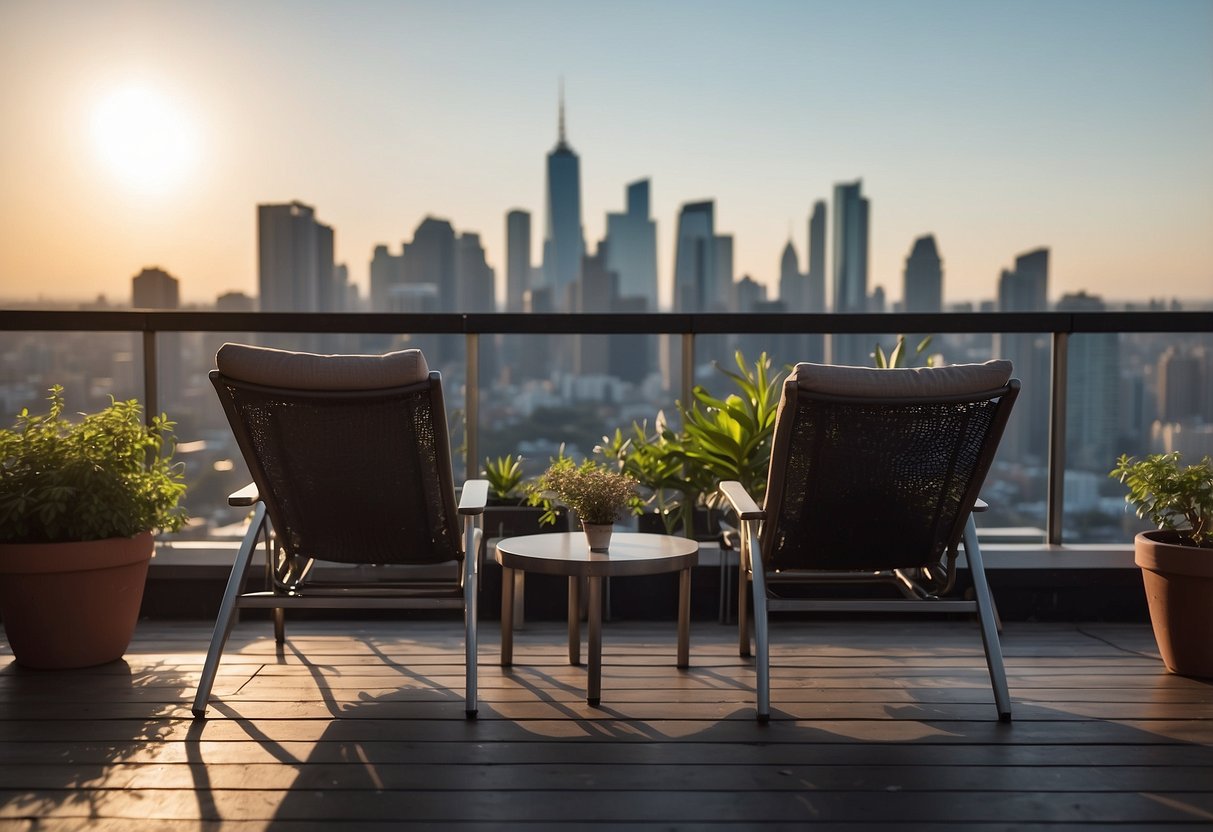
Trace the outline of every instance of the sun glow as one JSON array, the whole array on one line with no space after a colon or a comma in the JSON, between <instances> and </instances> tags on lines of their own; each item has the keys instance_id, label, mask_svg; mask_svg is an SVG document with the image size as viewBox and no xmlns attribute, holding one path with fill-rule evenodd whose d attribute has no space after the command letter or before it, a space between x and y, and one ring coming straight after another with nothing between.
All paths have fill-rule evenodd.
<instances>
[{"instance_id":1,"label":"sun glow","mask_svg":"<svg viewBox=\"0 0 1213 832\"><path fill-rule=\"evenodd\" d=\"M100 100L93 113L92 136L97 152L108 171L129 189L146 194L162 193L178 185L187 178L196 163L198 152L197 132L187 115L172 99L150 89L131 87L114 91Z\"/></svg>"}]
</instances>

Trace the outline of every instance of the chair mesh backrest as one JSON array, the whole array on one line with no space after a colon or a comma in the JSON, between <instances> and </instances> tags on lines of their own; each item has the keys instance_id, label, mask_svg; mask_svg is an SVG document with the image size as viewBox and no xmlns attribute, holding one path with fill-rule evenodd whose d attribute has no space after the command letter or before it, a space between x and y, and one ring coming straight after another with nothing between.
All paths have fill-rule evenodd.
<instances>
[{"instance_id":1,"label":"chair mesh backrest","mask_svg":"<svg viewBox=\"0 0 1213 832\"><path fill-rule=\"evenodd\" d=\"M360 391L324 391L276 388L234 380L215 370L210 373L281 544L290 555L349 563L399 564L434 563L463 558L456 514L450 453L440 381L436 371L422 382L387 389Z\"/></svg>"},{"instance_id":2,"label":"chair mesh backrest","mask_svg":"<svg viewBox=\"0 0 1213 832\"><path fill-rule=\"evenodd\" d=\"M945 551L955 549L992 459L1019 385L1014 379L998 390L964 396L882 398L832 395L804 389L793 377L785 383L774 443L766 507L769 518L762 531L763 560L769 571L806 570L878 570L938 565Z\"/></svg>"}]
</instances>

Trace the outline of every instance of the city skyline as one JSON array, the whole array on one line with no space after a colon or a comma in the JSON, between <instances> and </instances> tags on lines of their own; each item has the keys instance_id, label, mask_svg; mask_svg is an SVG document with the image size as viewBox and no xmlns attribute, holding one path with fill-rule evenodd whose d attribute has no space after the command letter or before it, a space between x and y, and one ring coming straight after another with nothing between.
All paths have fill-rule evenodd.
<instances>
[{"instance_id":1,"label":"city skyline","mask_svg":"<svg viewBox=\"0 0 1213 832\"><path fill-rule=\"evenodd\" d=\"M256 205L309 204L335 232L336 257L365 296L375 244L397 249L429 215L479 237L504 302L506 214L521 208L533 217L531 266L542 266L545 157L558 139L558 79L564 77L568 141L580 159L582 218L587 253L596 249L628 183L649 179L662 304L670 303L679 210L690 203L713 202L716 228L731 238L737 279L747 274L777 295L781 255L790 237L803 262L808 215L842 183L860 181L871 206L869 286L900 300L905 261L917 239L930 233L945 264L944 303L992 298L1005 265L1037 247L1051 250L1050 300L1084 289L1111 299L1155 297L1206 298L1213 293L1213 157L1213 3L1195 0L1158 6L1142 2L1024 3L1010 9L971 3L758 4L749 10L711 5L684 27L685 4L621 4L609 13L553 3L487 4L283 4L7 3L0 10L0 179L6 183L0 206L0 298L128 297L130 277L154 263L181 280L183 302L210 302L231 289L257 295ZM150 112L156 116L140 134L129 132Z\"/></svg>"}]
</instances>

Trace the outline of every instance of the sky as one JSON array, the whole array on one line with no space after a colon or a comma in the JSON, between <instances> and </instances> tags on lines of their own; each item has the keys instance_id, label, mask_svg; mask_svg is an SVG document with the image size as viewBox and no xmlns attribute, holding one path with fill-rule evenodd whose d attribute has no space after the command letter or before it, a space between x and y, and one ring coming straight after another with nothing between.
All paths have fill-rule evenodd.
<instances>
[{"instance_id":1,"label":"sky","mask_svg":"<svg viewBox=\"0 0 1213 832\"><path fill-rule=\"evenodd\" d=\"M871 204L871 282L899 300L905 260L917 236L934 233L944 262L945 302L992 298L999 272L1023 252L1044 245L1052 251L1050 297L1083 289L1113 299L1213 297L1213 0L858 0L854 2L700 0L345 2L146 2L3 0L0 4L0 300L106 297L128 303L131 277L156 264L180 279L185 302L209 303L226 290L256 294L256 204L301 200L336 231L337 258L365 291L373 246L383 243L396 252L426 215L448 218L459 232L479 232L503 296L505 214L516 207L533 212L533 260L542 252L545 157L557 140L558 85L564 81L568 140L581 159L583 227L591 251L604 236L606 212L623 210L626 183L650 177L663 296L668 299L677 212L684 202L715 199L717 231L735 236L735 270L777 289L781 250L791 238L804 268L808 216L815 200L831 201L834 184L860 179Z\"/></svg>"}]
</instances>

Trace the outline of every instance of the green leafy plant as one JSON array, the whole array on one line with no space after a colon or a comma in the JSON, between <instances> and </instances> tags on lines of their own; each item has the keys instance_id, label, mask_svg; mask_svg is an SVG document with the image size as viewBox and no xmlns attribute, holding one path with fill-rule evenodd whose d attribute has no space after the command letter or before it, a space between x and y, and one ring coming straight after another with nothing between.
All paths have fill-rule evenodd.
<instances>
[{"instance_id":1,"label":"green leafy plant","mask_svg":"<svg viewBox=\"0 0 1213 832\"><path fill-rule=\"evenodd\" d=\"M489 484L490 497L503 501L517 499L522 496L524 478L522 464L522 457L509 454L501 457L485 459L484 468L484 475Z\"/></svg>"},{"instance_id":2,"label":"green leafy plant","mask_svg":"<svg viewBox=\"0 0 1213 832\"><path fill-rule=\"evenodd\" d=\"M613 524L626 507L637 513L643 510L643 502L637 493L637 483L635 479L609 466L590 460L577 464L567 457L560 457L533 484L530 493L531 504L546 504L548 509L543 518L542 522L555 522L555 515L551 500L552 495L575 511L583 522L593 524Z\"/></svg>"},{"instance_id":3,"label":"green leafy plant","mask_svg":"<svg viewBox=\"0 0 1213 832\"><path fill-rule=\"evenodd\" d=\"M719 507L721 499L717 487L720 481L737 480L759 501L765 492L772 440L783 374L771 372L771 361L765 352L750 366L739 350L734 357L740 372L719 369L734 383L736 391L723 399L714 397L699 385L694 388L690 407L681 409L683 425L677 453L684 462L686 479L689 491L699 495L699 501L710 508Z\"/></svg>"},{"instance_id":4,"label":"green leafy plant","mask_svg":"<svg viewBox=\"0 0 1213 832\"><path fill-rule=\"evenodd\" d=\"M148 530L177 531L189 520L180 502L185 490L181 466L172 464L172 452L163 453L166 440L171 442L173 423L162 413L145 426L138 401L112 401L109 406L74 423L63 416L63 388L58 386L50 388L49 411L38 416L23 408L12 428L0 430L0 540L8 542L51 542L82 541L132 536Z\"/></svg>"},{"instance_id":5,"label":"green leafy plant","mask_svg":"<svg viewBox=\"0 0 1213 832\"><path fill-rule=\"evenodd\" d=\"M887 355L880 344L876 344L873 356L876 367L880 369L898 368L906 366L907 356L905 336L899 335L893 348ZM915 360L922 356L929 348L934 336L928 334L916 347L913 354ZM930 367L934 366L934 356L928 354L924 365Z\"/></svg>"},{"instance_id":6,"label":"green leafy plant","mask_svg":"<svg viewBox=\"0 0 1213 832\"><path fill-rule=\"evenodd\" d=\"M1213 549L1213 460L1206 456L1196 465L1181 466L1179 452L1155 454L1140 460L1121 454L1109 476L1118 478L1128 489L1125 501L1135 506L1137 517L1148 518L1158 529L1175 531L1186 545Z\"/></svg>"},{"instance_id":7,"label":"green leafy plant","mask_svg":"<svg viewBox=\"0 0 1213 832\"><path fill-rule=\"evenodd\" d=\"M613 436L604 436L601 444L595 448L595 453L617 466L619 470L636 480L643 496L644 510L653 512L661 519L668 534L673 532L697 496L684 473L684 458L681 453L683 439L666 425L664 414L659 412L651 433L647 421L633 422L629 436L617 428Z\"/></svg>"}]
</instances>

